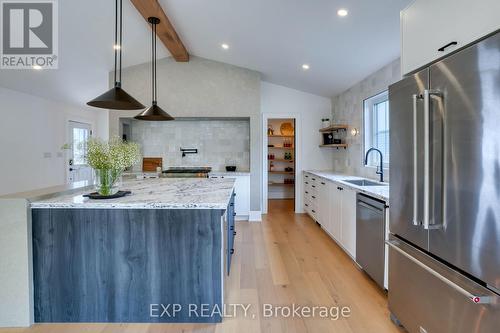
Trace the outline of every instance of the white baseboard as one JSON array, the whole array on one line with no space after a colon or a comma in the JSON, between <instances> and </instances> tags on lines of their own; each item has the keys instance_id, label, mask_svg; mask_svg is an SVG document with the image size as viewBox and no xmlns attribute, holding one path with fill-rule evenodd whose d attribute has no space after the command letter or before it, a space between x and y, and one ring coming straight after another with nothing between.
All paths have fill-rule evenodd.
<instances>
[{"instance_id":1,"label":"white baseboard","mask_svg":"<svg viewBox=\"0 0 500 333\"><path fill-rule=\"evenodd\" d=\"M237 215L235 218L236 221L249 221L249 215Z\"/></svg>"},{"instance_id":2,"label":"white baseboard","mask_svg":"<svg viewBox=\"0 0 500 333\"><path fill-rule=\"evenodd\" d=\"M249 220L249 221L254 222L261 222L262 220L262 215L261 211L250 211Z\"/></svg>"}]
</instances>

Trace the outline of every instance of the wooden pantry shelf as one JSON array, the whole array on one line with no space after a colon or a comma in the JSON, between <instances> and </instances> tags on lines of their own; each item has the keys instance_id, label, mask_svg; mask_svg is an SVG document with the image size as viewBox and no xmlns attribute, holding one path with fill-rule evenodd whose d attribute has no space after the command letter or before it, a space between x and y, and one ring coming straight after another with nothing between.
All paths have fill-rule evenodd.
<instances>
[{"instance_id":1,"label":"wooden pantry shelf","mask_svg":"<svg viewBox=\"0 0 500 333\"><path fill-rule=\"evenodd\" d=\"M290 150L294 150L294 147L284 147L278 146L274 146L272 147L268 147L268 149L277 149Z\"/></svg>"},{"instance_id":2,"label":"wooden pantry shelf","mask_svg":"<svg viewBox=\"0 0 500 333\"><path fill-rule=\"evenodd\" d=\"M268 135L268 137L273 138L273 137L276 138L293 138L296 136L292 135Z\"/></svg>"},{"instance_id":3,"label":"wooden pantry shelf","mask_svg":"<svg viewBox=\"0 0 500 333\"><path fill-rule=\"evenodd\" d=\"M348 127L348 125L342 124L337 124L324 128L321 129L318 131L323 132L333 132L341 130L347 131Z\"/></svg>"},{"instance_id":4,"label":"wooden pantry shelf","mask_svg":"<svg viewBox=\"0 0 500 333\"><path fill-rule=\"evenodd\" d=\"M347 149L348 145L346 144L329 144L325 145L321 145L318 147L323 148L338 148L336 149L342 148Z\"/></svg>"},{"instance_id":5,"label":"wooden pantry shelf","mask_svg":"<svg viewBox=\"0 0 500 333\"><path fill-rule=\"evenodd\" d=\"M268 161L284 162L287 162L292 163L295 161L293 160L282 159L278 159L274 158L276 159L268 159Z\"/></svg>"},{"instance_id":6,"label":"wooden pantry shelf","mask_svg":"<svg viewBox=\"0 0 500 333\"><path fill-rule=\"evenodd\" d=\"M293 186L296 184L292 184L278 183L270 183L267 185L272 186Z\"/></svg>"},{"instance_id":7,"label":"wooden pantry shelf","mask_svg":"<svg viewBox=\"0 0 500 333\"><path fill-rule=\"evenodd\" d=\"M286 171L267 171L271 174L281 174L294 175L295 173L294 171L290 172Z\"/></svg>"}]
</instances>

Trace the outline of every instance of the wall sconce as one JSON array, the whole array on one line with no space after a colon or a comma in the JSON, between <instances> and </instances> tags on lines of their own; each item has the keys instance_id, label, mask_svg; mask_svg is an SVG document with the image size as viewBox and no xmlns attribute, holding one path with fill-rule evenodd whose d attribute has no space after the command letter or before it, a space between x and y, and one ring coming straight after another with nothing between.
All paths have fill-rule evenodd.
<instances>
[{"instance_id":1,"label":"wall sconce","mask_svg":"<svg viewBox=\"0 0 500 333\"><path fill-rule=\"evenodd\" d=\"M353 136L357 136L359 134L359 130L356 128L352 128L351 131L351 135Z\"/></svg>"}]
</instances>

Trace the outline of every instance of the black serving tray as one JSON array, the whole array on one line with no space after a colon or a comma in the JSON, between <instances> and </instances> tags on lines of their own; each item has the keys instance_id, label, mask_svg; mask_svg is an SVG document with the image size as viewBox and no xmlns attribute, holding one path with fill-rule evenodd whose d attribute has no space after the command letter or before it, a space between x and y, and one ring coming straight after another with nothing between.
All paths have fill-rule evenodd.
<instances>
[{"instance_id":1,"label":"black serving tray","mask_svg":"<svg viewBox=\"0 0 500 333\"><path fill-rule=\"evenodd\" d=\"M97 192L90 193L88 194L84 194L83 197L86 197L90 199L97 199L101 200L106 199L111 199L123 197L132 193L131 191L119 191L113 195L109 196L105 196L101 195Z\"/></svg>"}]
</instances>

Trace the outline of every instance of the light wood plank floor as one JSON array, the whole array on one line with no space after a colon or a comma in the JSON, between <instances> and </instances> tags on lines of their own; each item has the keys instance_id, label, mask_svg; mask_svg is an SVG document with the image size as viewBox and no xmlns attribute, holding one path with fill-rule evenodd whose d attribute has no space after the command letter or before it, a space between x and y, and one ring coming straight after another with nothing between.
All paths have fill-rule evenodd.
<instances>
[{"instance_id":1,"label":"light wood plank floor","mask_svg":"<svg viewBox=\"0 0 500 333\"><path fill-rule=\"evenodd\" d=\"M226 303L244 303L251 304L249 313L254 314L246 318L242 314L234 318L226 318L222 324L213 325L157 324L38 324L28 329L0 329L0 333L41 333L92 332L99 333L134 332L141 333L180 332L214 333L279 332L319 333L323 332L354 333L381 333L400 332L389 319L386 296L319 227L306 215L293 213L293 200L271 200L269 206L269 214L265 216L262 223L237 222L236 252L226 291ZM290 306L294 303L301 306L346 306L350 308L350 317L333 320L326 318L264 318L262 308L263 304L283 305Z\"/></svg>"}]
</instances>

